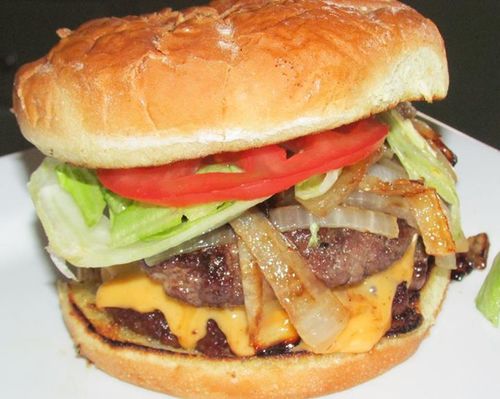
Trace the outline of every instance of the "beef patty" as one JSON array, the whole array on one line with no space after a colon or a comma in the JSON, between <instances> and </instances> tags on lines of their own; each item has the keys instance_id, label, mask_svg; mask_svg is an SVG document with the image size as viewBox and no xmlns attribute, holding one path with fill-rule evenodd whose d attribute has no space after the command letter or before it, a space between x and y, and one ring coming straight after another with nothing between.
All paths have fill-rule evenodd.
<instances>
[{"instance_id":1,"label":"beef patty","mask_svg":"<svg viewBox=\"0 0 500 399\"><path fill-rule=\"evenodd\" d=\"M379 235L345 228L320 228L319 233L319 245L312 247L308 246L311 234L308 229L296 230L284 233L288 240L295 245L310 267L314 274L330 288L358 283L368 276L386 269L395 261L402 257L416 231L400 219L399 223L399 237L392 239ZM142 265L145 272L153 279L161 282L168 295L196 306L235 306L244 304L244 299L240 273L238 253L236 242L223 245L205 248L186 254L177 255L152 267Z\"/></svg>"}]
</instances>

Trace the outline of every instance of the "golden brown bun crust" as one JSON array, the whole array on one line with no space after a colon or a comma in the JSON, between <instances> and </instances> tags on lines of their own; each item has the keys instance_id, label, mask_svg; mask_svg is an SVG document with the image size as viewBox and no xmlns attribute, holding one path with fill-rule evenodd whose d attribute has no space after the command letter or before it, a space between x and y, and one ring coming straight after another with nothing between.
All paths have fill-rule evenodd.
<instances>
[{"instance_id":1,"label":"golden brown bun crust","mask_svg":"<svg viewBox=\"0 0 500 399\"><path fill-rule=\"evenodd\" d=\"M445 97L448 86L448 72L443 42L435 25L407 6L393 0L222 0L205 7L187 9L181 12L166 9L154 14L121 18L105 18L87 22L76 30L60 29L61 40L45 57L22 67L17 74L13 97L14 109L24 136L46 154L71 163L92 167L128 167L163 164L181 159L194 158L224 151L233 151L286 140L323 129L336 127L384 110L400 102L422 99L429 100Z\"/></svg>"},{"instance_id":2,"label":"golden brown bun crust","mask_svg":"<svg viewBox=\"0 0 500 399\"><path fill-rule=\"evenodd\" d=\"M383 339L374 349L367 353L354 355L344 354L318 355L306 353L285 356L257 357L242 359L212 359L201 356L192 356L111 341L100 336L78 309L79 304L69 300L71 293L66 284L59 284L60 302L66 324L81 355L87 358L103 371L125 381L182 398L207 398L214 399L243 398L262 399L307 398L343 390L359 384L384 372L406 359L414 353L434 322L445 294L449 279L449 271L434 268L427 284L421 292L421 309L424 321L421 327L411 333L394 338Z\"/></svg>"}]
</instances>

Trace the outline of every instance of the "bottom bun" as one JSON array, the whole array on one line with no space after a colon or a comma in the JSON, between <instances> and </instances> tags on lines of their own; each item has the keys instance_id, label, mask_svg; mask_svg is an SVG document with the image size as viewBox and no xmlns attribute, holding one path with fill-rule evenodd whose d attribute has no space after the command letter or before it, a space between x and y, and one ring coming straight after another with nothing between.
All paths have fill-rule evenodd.
<instances>
[{"instance_id":1,"label":"bottom bun","mask_svg":"<svg viewBox=\"0 0 500 399\"><path fill-rule=\"evenodd\" d=\"M242 358L211 358L199 355L175 352L167 349L150 347L120 339L116 334L109 335L101 328L94 325L85 315L84 307L89 306L88 302L78 300L71 285L64 283L58 285L60 301L64 319L80 354L105 372L122 380L153 390L184 398L307 398L340 391L359 384L383 373L406 359L414 353L432 325L438 313L449 282L449 271L438 268L434 268L421 294L420 310L425 320L420 327L410 333L391 338L383 338L370 352L359 354L336 354L320 355L303 352L274 356Z\"/></svg>"}]
</instances>

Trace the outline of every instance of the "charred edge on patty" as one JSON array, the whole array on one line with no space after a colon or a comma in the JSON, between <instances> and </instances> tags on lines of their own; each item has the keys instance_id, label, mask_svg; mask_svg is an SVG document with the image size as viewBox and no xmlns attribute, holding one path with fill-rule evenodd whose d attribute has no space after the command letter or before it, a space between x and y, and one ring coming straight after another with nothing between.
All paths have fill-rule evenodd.
<instances>
[{"instance_id":1,"label":"charred edge on patty","mask_svg":"<svg viewBox=\"0 0 500 399\"><path fill-rule=\"evenodd\" d=\"M420 296L420 292L417 290L409 290L406 282L402 282L397 287L392 306L392 320L390 329L386 332L385 336L390 337L410 332L419 327L423 323L423 318L419 311L418 305Z\"/></svg>"},{"instance_id":2,"label":"charred edge on patty","mask_svg":"<svg viewBox=\"0 0 500 399\"><path fill-rule=\"evenodd\" d=\"M479 234L468 238L469 247L469 251L465 253L461 253L457 254L457 268L451 272L451 279L453 280L460 281L475 269L483 270L486 267L488 254L490 245L488 235L484 233Z\"/></svg>"},{"instance_id":3,"label":"charred edge on patty","mask_svg":"<svg viewBox=\"0 0 500 399\"><path fill-rule=\"evenodd\" d=\"M74 299L72 293L68 292L68 300L71 307L71 312L78 320L84 324L88 332L99 339L104 344L117 348L125 348L134 350L139 352L150 353L167 353L172 356L194 357L200 354L193 352L185 352L171 351L167 349L147 346L136 343L111 339L102 332L98 331ZM292 350L297 343L290 343L284 342L257 352L256 356L276 357L299 356L307 354L305 351L294 351L292 354ZM228 345L224 351L229 351L228 356L215 356L211 357L214 360L220 359L225 361L238 359L230 350ZM213 320L209 320L206 327L214 330L214 325L222 335L224 335ZM130 309L122 309L127 312L133 312L143 316L143 314ZM203 353L203 355L210 357L209 355ZM214 323L210 327L210 322ZM127 325L125 328L129 328ZM163 317L161 313L159 314Z\"/></svg>"}]
</instances>

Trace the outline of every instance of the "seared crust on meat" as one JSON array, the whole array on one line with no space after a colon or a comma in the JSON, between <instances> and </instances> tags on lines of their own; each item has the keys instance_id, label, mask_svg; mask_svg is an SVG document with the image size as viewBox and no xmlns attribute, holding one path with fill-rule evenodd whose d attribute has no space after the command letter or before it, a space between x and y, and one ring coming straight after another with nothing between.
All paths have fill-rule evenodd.
<instances>
[{"instance_id":1,"label":"seared crust on meat","mask_svg":"<svg viewBox=\"0 0 500 399\"><path fill-rule=\"evenodd\" d=\"M58 159L82 166L115 168L165 164L181 159L195 158L224 151L235 151L278 142L346 124L385 110L403 101L440 99L445 96L448 88L448 70L443 42L435 25L409 7L393 0L221 0L206 6L177 11L166 9L153 14L120 18L104 18L87 22L74 31L63 29L58 31L61 40L46 56L21 68L16 76L13 97L13 107L23 134L43 152Z\"/></svg>"},{"instance_id":2,"label":"seared crust on meat","mask_svg":"<svg viewBox=\"0 0 500 399\"><path fill-rule=\"evenodd\" d=\"M109 374L128 382L176 396L189 398L306 398L346 389L381 374L406 359L414 353L434 322L444 297L449 280L449 271L435 267L421 293L421 309L424 321L418 329L410 333L392 338L385 338L369 352L360 354L341 354L319 355L303 352L286 355L261 357L218 359L192 354L177 353L169 350L122 342L118 335L111 339L97 333L95 328L78 307L84 305L71 301L71 289L66 283L59 283L59 296L64 318L80 354Z\"/></svg>"}]
</instances>

